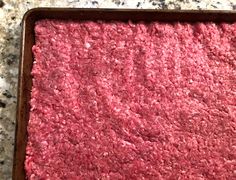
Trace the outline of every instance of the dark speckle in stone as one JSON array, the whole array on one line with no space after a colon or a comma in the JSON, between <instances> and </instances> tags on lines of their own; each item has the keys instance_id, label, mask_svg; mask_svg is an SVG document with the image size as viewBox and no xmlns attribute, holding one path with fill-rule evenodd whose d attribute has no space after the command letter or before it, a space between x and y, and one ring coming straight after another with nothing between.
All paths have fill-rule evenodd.
<instances>
[{"instance_id":1,"label":"dark speckle in stone","mask_svg":"<svg viewBox=\"0 0 236 180\"><path fill-rule=\"evenodd\" d=\"M234 11L235 10L236 10L236 4L232 6Z\"/></svg>"},{"instance_id":2,"label":"dark speckle in stone","mask_svg":"<svg viewBox=\"0 0 236 180\"><path fill-rule=\"evenodd\" d=\"M139 7L141 4L139 1L136 6Z\"/></svg>"},{"instance_id":3,"label":"dark speckle in stone","mask_svg":"<svg viewBox=\"0 0 236 180\"><path fill-rule=\"evenodd\" d=\"M12 16L14 17L11 17L12 20L15 20L16 17Z\"/></svg>"},{"instance_id":4,"label":"dark speckle in stone","mask_svg":"<svg viewBox=\"0 0 236 180\"><path fill-rule=\"evenodd\" d=\"M9 41L13 39L13 37L10 37L6 38L7 41Z\"/></svg>"},{"instance_id":5,"label":"dark speckle in stone","mask_svg":"<svg viewBox=\"0 0 236 180\"><path fill-rule=\"evenodd\" d=\"M167 3L166 5L165 2L166 1L160 0L160 4L158 4L160 8L164 9L168 9Z\"/></svg>"},{"instance_id":6,"label":"dark speckle in stone","mask_svg":"<svg viewBox=\"0 0 236 180\"><path fill-rule=\"evenodd\" d=\"M5 108L6 106L7 105L3 102L2 101L1 99L0 101L0 108Z\"/></svg>"},{"instance_id":7,"label":"dark speckle in stone","mask_svg":"<svg viewBox=\"0 0 236 180\"><path fill-rule=\"evenodd\" d=\"M11 98L12 96L8 90L7 89L4 93L3 91L3 95L7 97L7 98Z\"/></svg>"},{"instance_id":8,"label":"dark speckle in stone","mask_svg":"<svg viewBox=\"0 0 236 180\"><path fill-rule=\"evenodd\" d=\"M0 164L3 165L4 164L4 160L0 160Z\"/></svg>"},{"instance_id":9,"label":"dark speckle in stone","mask_svg":"<svg viewBox=\"0 0 236 180\"><path fill-rule=\"evenodd\" d=\"M175 9L177 10L181 10L181 6L179 5L175 5Z\"/></svg>"},{"instance_id":10,"label":"dark speckle in stone","mask_svg":"<svg viewBox=\"0 0 236 180\"><path fill-rule=\"evenodd\" d=\"M4 6L6 4L1 0L0 1L0 8Z\"/></svg>"},{"instance_id":11,"label":"dark speckle in stone","mask_svg":"<svg viewBox=\"0 0 236 180\"><path fill-rule=\"evenodd\" d=\"M165 0L161 0L157 1L149 1L153 3L151 4L155 6L156 5L157 5L161 8L163 9L167 9L167 3L166 5Z\"/></svg>"},{"instance_id":12,"label":"dark speckle in stone","mask_svg":"<svg viewBox=\"0 0 236 180\"><path fill-rule=\"evenodd\" d=\"M216 8L218 7L214 5L210 5L214 8Z\"/></svg>"},{"instance_id":13,"label":"dark speckle in stone","mask_svg":"<svg viewBox=\"0 0 236 180\"><path fill-rule=\"evenodd\" d=\"M126 3L122 2L121 5L124 5Z\"/></svg>"},{"instance_id":14,"label":"dark speckle in stone","mask_svg":"<svg viewBox=\"0 0 236 180\"><path fill-rule=\"evenodd\" d=\"M154 2L153 0L152 4L153 6L157 5L157 2Z\"/></svg>"},{"instance_id":15,"label":"dark speckle in stone","mask_svg":"<svg viewBox=\"0 0 236 180\"><path fill-rule=\"evenodd\" d=\"M17 57L16 55L12 54L10 54L7 58L6 62L7 62L8 65L11 65L16 61Z\"/></svg>"},{"instance_id":16,"label":"dark speckle in stone","mask_svg":"<svg viewBox=\"0 0 236 180\"><path fill-rule=\"evenodd\" d=\"M120 0L117 0L113 1L116 5L120 5L121 4Z\"/></svg>"},{"instance_id":17,"label":"dark speckle in stone","mask_svg":"<svg viewBox=\"0 0 236 180\"><path fill-rule=\"evenodd\" d=\"M164 9L168 9L168 6L166 4L161 7Z\"/></svg>"},{"instance_id":18,"label":"dark speckle in stone","mask_svg":"<svg viewBox=\"0 0 236 180\"><path fill-rule=\"evenodd\" d=\"M93 5L97 5L99 3L96 1L92 1L92 2Z\"/></svg>"}]
</instances>

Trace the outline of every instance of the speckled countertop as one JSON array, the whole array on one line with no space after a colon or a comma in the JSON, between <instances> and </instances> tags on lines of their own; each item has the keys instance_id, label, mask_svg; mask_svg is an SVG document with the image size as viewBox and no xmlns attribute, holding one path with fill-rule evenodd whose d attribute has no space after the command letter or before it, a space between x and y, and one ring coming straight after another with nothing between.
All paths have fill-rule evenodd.
<instances>
[{"instance_id":1,"label":"speckled countertop","mask_svg":"<svg viewBox=\"0 0 236 180\"><path fill-rule=\"evenodd\" d=\"M14 141L15 117L16 105L17 83L20 40L20 30L21 32L20 24L23 14L29 9L36 7L82 7L105 8L136 8L175 9L211 9L232 10L236 9L236 0L163 0L62 0L58 1L54 0L0 0L0 180L11 179L12 160Z\"/></svg>"}]
</instances>

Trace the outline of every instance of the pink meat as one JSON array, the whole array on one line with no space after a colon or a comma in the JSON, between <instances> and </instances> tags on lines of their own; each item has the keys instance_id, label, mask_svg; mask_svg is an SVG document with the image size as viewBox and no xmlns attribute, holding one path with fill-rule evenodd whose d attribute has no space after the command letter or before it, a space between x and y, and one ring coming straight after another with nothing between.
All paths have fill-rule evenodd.
<instances>
[{"instance_id":1,"label":"pink meat","mask_svg":"<svg viewBox=\"0 0 236 180\"><path fill-rule=\"evenodd\" d=\"M36 44L33 48L35 60L32 72L33 80L30 118L28 126L28 142L26 156L25 167L28 179L77 180L100 179L109 180L125 179L129 180L152 179L191 179L195 180L206 179L236 179L236 23L231 24L199 23L195 24L181 23L172 24L156 22L149 23L97 22L80 22L53 20L42 20L37 22L35 28Z\"/></svg>"}]
</instances>

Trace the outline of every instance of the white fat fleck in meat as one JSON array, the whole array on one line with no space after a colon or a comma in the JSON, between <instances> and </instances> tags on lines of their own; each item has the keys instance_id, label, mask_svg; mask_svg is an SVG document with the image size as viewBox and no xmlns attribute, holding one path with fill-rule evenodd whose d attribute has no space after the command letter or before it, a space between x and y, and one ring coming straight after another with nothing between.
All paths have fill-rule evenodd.
<instances>
[{"instance_id":1,"label":"white fat fleck in meat","mask_svg":"<svg viewBox=\"0 0 236 180\"><path fill-rule=\"evenodd\" d=\"M90 48L91 47L90 43L86 42L85 44L85 48Z\"/></svg>"}]
</instances>

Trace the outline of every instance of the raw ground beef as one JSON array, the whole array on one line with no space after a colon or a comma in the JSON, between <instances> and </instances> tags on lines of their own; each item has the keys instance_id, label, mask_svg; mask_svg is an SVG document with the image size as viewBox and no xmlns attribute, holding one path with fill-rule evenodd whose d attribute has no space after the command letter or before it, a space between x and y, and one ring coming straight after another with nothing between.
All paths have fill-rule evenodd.
<instances>
[{"instance_id":1,"label":"raw ground beef","mask_svg":"<svg viewBox=\"0 0 236 180\"><path fill-rule=\"evenodd\" d=\"M236 23L231 24L199 23L195 24L177 23L172 24L156 22L149 23L97 22L80 22L53 20L42 20L37 22L35 27L36 39L36 44L33 48L35 61L32 72L33 80L30 118L28 126L28 142L26 156L25 167L28 179L37 180L49 179L78 180L100 179L109 180L125 179L129 180L150 179L191 179L195 180L208 179L215 179L230 180L236 178Z\"/></svg>"}]
</instances>

